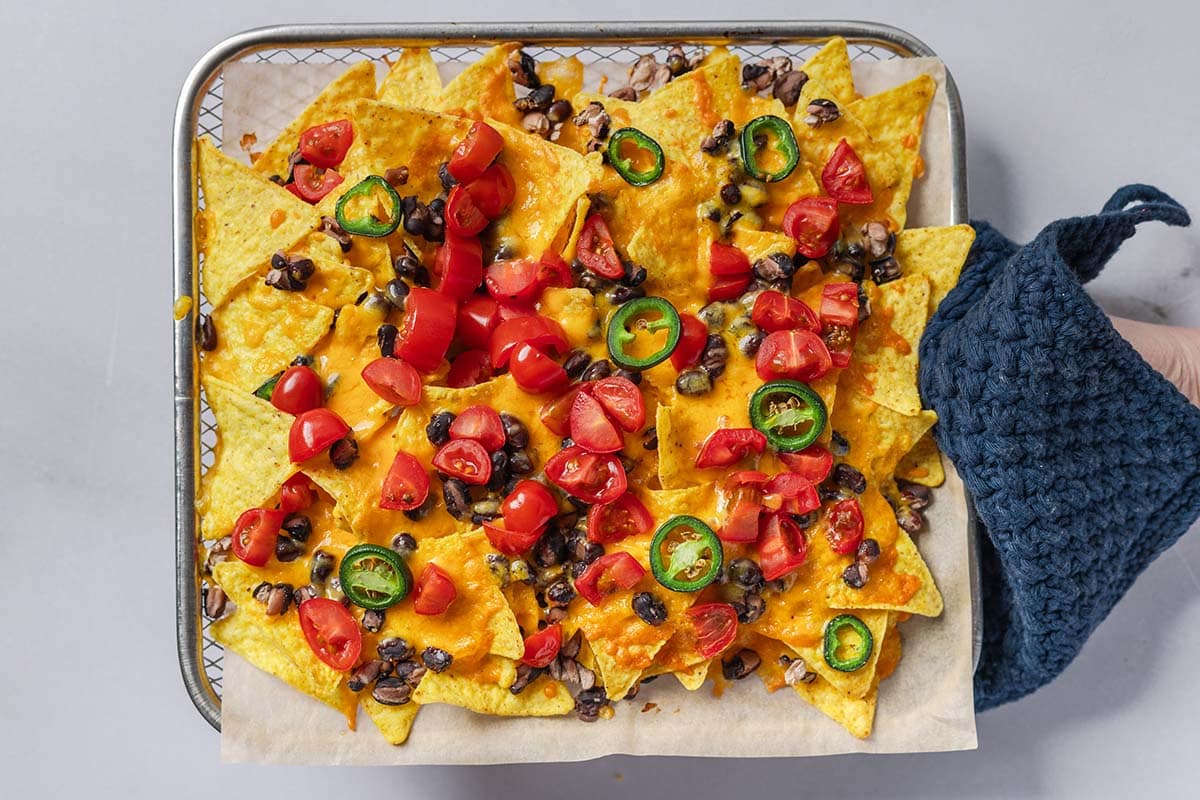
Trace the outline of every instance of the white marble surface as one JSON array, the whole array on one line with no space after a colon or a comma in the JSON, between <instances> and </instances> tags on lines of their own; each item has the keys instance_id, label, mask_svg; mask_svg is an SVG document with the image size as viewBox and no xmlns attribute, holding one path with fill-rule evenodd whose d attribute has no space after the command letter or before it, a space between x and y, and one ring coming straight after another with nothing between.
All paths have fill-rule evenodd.
<instances>
[{"instance_id":1,"label":"white marble surface","mask_svg":"<svg viewBox=\"0 0 1200 800\"><path fill-rule=\"evenodd\" d=\"M198 5L47 2L3 5L7 56L0 97L4 190L0 192L0 342L0 565L0 642L0 764L4 764L5 796L174 797L372 797L689 796L1103 797L1194 794L1194 744L1200 736L1200 697L1193 685L1200 648L1200 538L1194 530L1150 568L1061 679L1032 698L979 717L980 750L961 754L755 762L611 758L572 766L342 770L219 766L217 737L190 707L179 678L174 655L170 363L170 118L186 69L212 44L236 30L279 21L358 19L718 17L734 13L763 18L793 15L879 19L906 27L943 54L960 84L968 114L972 212L1025 239L1052 217L1094 210L1122 181L1152 181L1200 212L1200 106L1194 100L1196 7L1179 1L972 4L853 2L819 5L762 0L749 6L665 0L654 6L621 0L583 6L521 0L505 5L443 0L439 3L215 2ZM1155 227L1131 243L1093 289L1107 308L1136 317L1200 325L1200 233Z\"/></svg>"}]
</instances>

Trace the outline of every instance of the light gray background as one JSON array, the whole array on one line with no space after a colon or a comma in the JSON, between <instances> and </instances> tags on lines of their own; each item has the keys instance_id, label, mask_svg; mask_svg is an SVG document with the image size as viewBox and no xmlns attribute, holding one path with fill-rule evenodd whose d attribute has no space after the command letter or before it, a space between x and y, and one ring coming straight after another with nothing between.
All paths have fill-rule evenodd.
<instances>
[{"instance_id":1,"label":"light gray background","mask_svg":"<svg viewBox=\"0 0 1200 800\"><path fill-rule=\"evenodd\" d=\"M1195 5L1183 2L907 3L903 8L880 2L723 4L670 0L653 4L613 0L573 7L561 2L358 3L305 0L269 3L240 0L171 6L166 3L5 2L0 13L6 56L0 95L0 684L0 753L6 796L169 797L452 797L761 796L1044 797L1179 796L1195 792L1195 743L1200 736L1196 665L1200 658L1200 538L1194 530L1149 569L1060 680L1026 701L980 716L978 752L929 756L850 757L750 762L616 758L564 766L331 770L221 766L216 735L191 708L179 679L174 650L171 413L170 120L179 88L190 65L221 38L248 27L288 21L609 18L834 17L884 20L910 30L942 54L958 81L967 109L972 213L1023 239L1054 217L1095 210L1124 181L1154 182L1200 213ZM1200 233L1155 227L1130 244L1093 290L1107 308L1136 317L1200 325Z\"/></svg>"}]
</instances>

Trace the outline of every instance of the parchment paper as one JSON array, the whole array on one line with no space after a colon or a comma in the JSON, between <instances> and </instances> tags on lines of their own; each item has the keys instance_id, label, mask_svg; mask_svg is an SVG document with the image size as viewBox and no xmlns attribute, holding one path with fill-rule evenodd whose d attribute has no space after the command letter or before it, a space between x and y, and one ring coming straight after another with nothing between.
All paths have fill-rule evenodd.
<instances>
[{"instance_id":1,"label":"parchment paper","mask_svg":"<svg viewBox=\"0 0 1200 800\"><path fill-rule=\"evenodd\" d=\"M423 706L406 745L387 745L365 713L359 713L358 732L348 731L343 716L226 651L224 663L221 758L230 762L321 764L471 764L584 760L611 754L760 757L817 755L850 752L914 752L971 749L977 746L973 707L971 653L971 605L968 564L966 505L961 481L947 460L947 478L927 512L928 526L916 539L946 602L942 616L934 620L916 617L900 626L905 651L896 672L881 684L873 734L865 741L858 740L786 688L770 695L754 676L731 685L720 699L713 697L710 684L690 693L668 676L645 686L634 701L617 701L615 718L586 725L571 715L559 718L495 718L444 705ZM243 133L254 132L261 150L344 65L233 64L225 69L223 129L225 151L247 157L238 144ZM909 202L909 227L949 223L951 166L942 63L931 59L898 59L853 65L857 87L864 96L897 85L924 71L935 75L940 85L928 118L921 152L927 167ZM442 72L445 81L455 73L453 64ZM647 701L658 704L655 710L642 711Z\"/></svg>"}]
</instances>

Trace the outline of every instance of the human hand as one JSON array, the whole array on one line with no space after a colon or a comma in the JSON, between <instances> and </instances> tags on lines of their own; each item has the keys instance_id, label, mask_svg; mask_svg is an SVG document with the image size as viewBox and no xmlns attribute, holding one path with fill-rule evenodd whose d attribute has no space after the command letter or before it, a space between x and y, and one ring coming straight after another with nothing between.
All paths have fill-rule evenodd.
<instances>
[{"instance_id":1,"label":"human hand","mask_svg":"<svg viewBox=\"0 0 1200 800\"><path fill-rule=\"evenodd\" d=\"M1169 380L1195 405L1200 405L1200 329L1169 326L1140 322L1117 317L1110 317L1115 328L1142 356L1151 366Z\"/></svg>"}]
</instances>

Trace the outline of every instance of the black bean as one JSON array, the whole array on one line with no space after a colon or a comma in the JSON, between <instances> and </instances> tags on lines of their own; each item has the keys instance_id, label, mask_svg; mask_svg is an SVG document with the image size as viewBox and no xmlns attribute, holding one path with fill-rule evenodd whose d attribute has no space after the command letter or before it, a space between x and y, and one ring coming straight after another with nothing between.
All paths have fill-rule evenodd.
<instances>
[{"instance_id":1,"label":"black bean","mask_svg":"<svg viewBox=\"0 0 1200 800\"><path fill-rule=\"evenodd\" d=\"M759 593L747 593L739 600L732 603L736 611L739 622L743 624L749 624L755 622L765 613L766 605L764 598Z\"/></svg>"},{"instance_id":2,"label":"black bean","mask_svg":"<svg viewBox=\"0 0 1200 800\"><path fill-rule=\"evenodd\" d=\"M299 542L306 542L312 532L312 524L310 519L306 515L300 514L292 514L285 519L282 528L291 538Z\"/></svg>"},{"instance_id":3,"label":"black bean","mask_svg":"<svg viewBox=\"0 0 1200 800\"><path fill-rule=\"evenodd\" d=\"M454 478L446 478L443 484L443 497L447 512L456 519L463 520L469 519L472 513L471 506L471 499L468 485L460 479Z\"/></svg>"},{"instance_id":4,"label":"black bean","mask_svg":"<svg viewBox=\"0 0 1200 800\"><path fill-rule=\"evenodd\" d=\"M294 601L298 606L305 602L318 596L318 590L311 584L306 584L296 588L293 595Z\"/></svg>"},{"instance_id":5,"label":"black bean","mask_svg":"<svg viewBox=\"0 0 1200 800\"><path fill-rule=\"evenodd\" d=\"M265 278L265 284L270 287L285 291L300 291L306 288L303 282L294 280L287 269L269 269Z\"/></svg>"},{"instance_id":6,"label":"black bean","mask_svg":"<svg viewBox=\"0 0 1200 800\"><path fill-rule=\"evenodd\" d=\"M542 84L523 97L517 98L513 104L516 109L522 113L535 112L546 112L554 101L555 87L550 84Z\"/></svg>"},{"instance_id":7,"label":"black bean","mask_svg":"<svg viewBox=\"0 0 1200 800\"><path fill-rule=\"evenodd\" d=\"M839 501L848 497L842 490L830 481L828 480L818 486L819 499L823 502Z\"/></svg>"},{"instance_id":8,"label":"black bean","mask_svg":"<svg viewBox=\"0 0 1200 800\"><path fill-rule=\"evenodd\" d=\"M843 580L848 587L855 589L860 589L865 586L869 578L869 573L867 565L862 562L855 562L845 568L842 574Z\"/></svg>"},{"instance_id":9,"label":"black bean","mask_svg":"<svg viewBox=\"0 0 1200 800\"><path fill-rule=\"evenodd\" d=\"M429 515L432 511L435 505L435 500L434 496L431 492L422 504L417 508L404 511L404 515L409 519L415 521L420 521Z\"/></svg>"},{"instance_id":10,"label":"black bean","mask_svg":"<svg viewBox=\"0 0 1200 800\"><path fill-rule=\"evenodd\" d=\"M280 562L287 563L295 560L304 554L304 544L287 536L278 536L276 542L275 553L276 557Z\"/></svg>"},{"instance_id":11,"label":"black bean","mask_svg":"<svg viewBox=\"0 0 1200 800\"><path fill-rule=\"evenodd\" d=\"M785 105L789 107L797 103L803 88L809 78L803 70L792 70L778 74L773 86L773 96Z\"/></svg>"},{"instance_id":12,"label":"black bean","mask_svg":"<svg viewBox=\"0 0 1200 800\"><path fill-rule=\"evenodd\" d=\"M858 315L859 322L863 322L871 316L871 310L870 299L861 283L857 287Z\"/></svg>"},{"instance_id":13,"label":"black bean","mask_svg":"<svg viewBox=\"0 0 1200 800\"><path fill-rule=\"evenodd\" d=\"M515 83L529 88L536 88L541 84L536 72L536 61L523 50L518 50L508 56L506 64Z\"/></svg>"},{"instance_id":14,"label":"black bean","mask_svg":"<svg viewBox=\"0 0 1200 800\"><path fill-rule=\"evenodd\" d=\"M648 276L647 270L642 266L629 262L623 263L624 275L621 280L625 285L631 286L638 286L645 282Z\"/></svg>"},{"instance_id":15,"label":"black bean","mask_svg":"<svg viewBox=\"0 0 1200 800\"><path fill-rule=\"evenodd\" d=\"M750 357L755 355L760 347L766 335L761 331L749 333L739 339L738 344L739 351L744 355Z\"/></svg>"},{"instance_id":16,"label":"black bean","mask_svg":"<svg viewBox=\"0 0 1200 800\"><path fill-rule=\"evenodd\" d=\"M729 354L728 348L722 335L718 334L709 334L701 358L701 367L708 373L710 378L715 380L724 372Z\"/></svg>"},{"instance_id":17,"label":"black bean","mask_svg":"<svg viewBox=\"0 0 1200 800\"><path fill-rule=\"evenodd\" d=\"M862 473L851 465L843 463L839 463L833 468L832 479L834 483L855 493L860 494L867 490L867 482Z\"/></svg>"},{"instance_id":18,"label":"black bean","mask_svg":"<svg viewBox=\"0 0 1200 800\"><path fill-rule=\"evenodd\" d=\"M359 447L355 439L350 435L334 443L330 449L330 461L337 470L344 470L350 467L357 459L359 455Z\"/></svg>"},{"instance_id":19,"label":"black bean","mask_svg":"<svg viewBox=\"0 0 1200 800\"><path fill-rule=\"evenodd\" d=\"M407 704L411 699L413 688L395 677L388 677L379 680L372 691L372 697L381 704L392 706Z\"/></svg>"},{"instance_id":20,"label":"black bean","mask_svg":"<svg viewBox=\"0 0 1200 800\"><path fill-rule=\"evenodd\" d=\"M870 262L871 276L876 284L883 284L898 279L901 275L901 268L899 263L894 256L886 256L886 257Z\"/></svg>"},{"instance_id":21,"label":"black bean","mask_svg":"<svg viewBox=\"0 0 1200 800\"><path fill-rule=\"evenodd\" d=\"M732 120L724 119L715 125L712 133L703 140L701 144L702 151L710 155L722 152L728 145L735 132L735 128Z\"/></svg>"},{"instance_id":22,"label":"black bean","mask_svg":"<svg viewBox=\"0 0 1200 800\"><path fill-rule=\"evenodd\" d=\"M924 526L924 518L921 512L909 506L903 505L896 509L896 517L898 525L908 533L913 534L918 533Z\"/></svg>"},{"instance_id":23,"label":"black bean","mask_svg":"<svg viewBox=\"0 0 1200 800\"><path fill-rule=\"evenodd\" d=\"M870 564L877 560L880 554L880 548L877 540L870 538L865 538L860 542L855 555L856 561L867 564Z\"/></svg>"},{"instance_id":24,"label":"black bean","mask_svg":"<svg viewBox=\"0 0 1200 800\"><path fill-rule=\"evenodd\" d=\"M601 709L610 704L604 687L595 686L589 689L581 691L576 697L575 710L579 718L583 721L591 722L598 720Z\"/></svg>"},{"instance_id":25,"label":"black bean","mask_svg":"<svg viewBox=\"0 0 1200 800\"><path fill-rule=\"evenodd\" d=\"M583 372L580 379L585 382L589 381L602 379L611 376L613 368L611 362L606 359L599 359L592 362Z\"/></svg>"},{"instance_id":26,"label":"black bean","mask_svg":"<svg viewBox=\"0 0 1200 800\"><path fill-rule=\"evenodd\" d=\"M487 489L491 491L500 491L507 481L510 475L509 466L509 454L504 450L498 450L490 453L490 458L492 469L492 473L486 485Z\"/></svg>"},{"instance_id":27,"label":"black bean","mask_svg":"<svg viewBox=\"0 0 1200 800\"><path fill-rule=\"evenodd\" d=\"M512 493L522 478L516 474L512 474L503 488L503 494L506 496Z\"/></svg>"},{"instance_id":28,"label":"black bean","mask_svg":"<svg viewBox=\"0 0 1200 800\"><path fill-rule=\"evenodd\" d=\"M545 672L545 668L533 667L522 663L517 666L516 671L516 677L508 689L512 694L517 695L521 693L528 685Z\"/></svg>"},{"instance_id":29,"label":"black bean","mask_svg":"<svg viewBox=\"0 0 1200 800\"><path fill-rule=\"evenodd\" d=\"M666 59L666 64L672 76L677 77L691 70L691 65L685 55L681 47L677 45L672 48Z\"/></svg>"},{"instance_id":30,"label":"black bean","mask_svg":"<svg viewBox=\"0 0 1200 800\"><path fill-rule=\"evenodd\" d=\"M838 107L833 101L822 98L817 98L810 101L806 109L807 115L804 119L805 124L815 127L837 120L841 114Z\"/></svg>"},{"instance_id":31,"label":"black bean","mask_svg":"<svg viewBox=\"0 0 1200 800\"><path fill-rule=\"evenodd\" d=\"M901 480L897 480L897 485L899 489L901 499L915 510L920 510L925 508L932 502L932 491L929 487L919 484Z\"/></svg>"},{"instance_id":32,"label":"black bean","mask_svg":"<svg viewBox=\"0 0 1200 800\"><path fill-rule=\"evenodd\" d=\"M747 558L738 558L730 562L726 572L728 580L748 592L760 592L764 585L764 577L761 569L757 563Z\"/></svg>"},{"instance_id":33,"label":"black bean","mask_svg":"<svg viewBox=\"0 0 1200 800\"><path fill-rule=\"evenodd\" d=\"M205 586L203 592L203 606L205 615L210 619L218 619L225 613L227 602L227 597L223 589L219 586L215 585Z\"/></svg>"},{"instance_id":34,"label":"black bean","mask_svg":"<svg viewBox=\"0 0 1200 800\"><path fill-rule=\"evenodd\" d=\"M643 448L648 451L656 451L658 447L658 438L656 426L651 426L644 431L642 440Z\"/></svg>"},{"instance_id":35,"label":"black bean","mask_svg":"<svg viewBox=\"0 0 1200 800\"><path fill-rule=\"evenodd\" d=\"M395 552L403 557L407 557L418 549L418 544L413 535L408 532L400 532L395 535L391 542L391 547Z\"/></svg>"},{"instance_id":36,"label":"black bean","mask_svg":"<svg viewBox=\"0 0 1200 800\"><path fill-rule=\"evenodd\" d=\"M430 215L428 207L415 196L408 196L402 199L402 204L404 212L404 230L412 236L423 236L430 221Z\"/></svg>"},{"instance_id":37,"label":"black bean","mask_svg":"<svg viewBox=\"0 0 1200 800\"><path fill-rule=\"evenodd\" d=\"M312 260L304 257L292 257L288 259L287 269L290 278L297 283L303 288L303 284L315 274L315 265Z\"/></svg>"},{"instance_id":38,"label":"black bean","mask_svg":"<svg viewBox=\"0 0 1200 800\"><path fill-rule=\"evenodd\" d=\"M216 327L212 319L208 314L201 313L197 315L196 328L196 337L197 345L201 350L208 351L212 351L216 349L218 342Z\"/></svg>"},{"instance_id":39,"label":"black bean","mask_svg":"<svg viewBox=\"0 0 1200 800\"><path fill-rule=\"evenodd\" d=\"M273 587L271 583L267 582L261 582L255 586L252 592L252 596L257 602L265 604L269 600Z\"/></svg>"},{"instance_id":40,"label":"black bean","mask_svg":"<svg viewBox=\"0 0 1200 800\"><path fill-rule=\"evenodd\" d=\"M414 654L414 650L410 644L402 637L389 637L380 641L377 646L377 651L381 659L388 661L397 662L412 658Z\"/></svg>"},{"instance_id":41,"label":"black bean","mask_svg":"<svg viewBox=\"0 0 1200 800\"><path fill-rule=\"evenodd\" d=\"M351 674L347 686L353 692L359 692L367 686L378 680L383 670L385 662L374 659L360 664Z\"/></svg>"},{"instance_id":42,"label":"black bean","mask_svg":"<svg viewBox=\"0 0 1200 800\"><path fill-rule=\"evenodd\" d=\"M574 349L568 353L566 358L563 364L563 368L567 374L567 376L573 380L580 377L592 360L590 355L584 349Z\"/></svg>"},{"instance_id":43,"label":"black bean","mask_svg":"<svg viewBox=\"0 0 1200 800\"><path fill-rule=\"evenodd\" d=\"M447 193L459 183L449 171L448 166L448 162L443 162L439 165L437 174L442 187Z\"/></svg>"},{"instance_id":44,"label":"black bean","mask_svg":"<svg viewBox=\"0 0 1200 800\"><path fill-rule=\"evenodd\" d=\"M383 295L384 299L393 307L401 311L405 309L407 297L410 291L408 284L404 281L400 279L394 279L385 284Z\"/></svg>"},{"instance_id":45,"label":"black bean","mask_svg":"<svg viewBox=\"0 0 1200 800\"><path fill-rule=\"evenodd\" d=\"M741 81L744 86L748 86L765 75L770 71L770 67L766 63L760 62L755 63L745 63L742 67L742 76Z\"/></svg>"},{"instance_id":46,"label":"black bean","mask_svg":"<svg viewBox=\"0 0 1200 800\"><path fill-rule=\"evenodd\" d=\"M431 646L424 649L421 654L422 661L426 668L436 673L440 673L449 667L453 660L452 656L444 650Z\"/></svg>"},{"instance_id":47,"label":"black bean","mask_svg":"<svg viewBox=\"0 0 1200 800\"><path fill-rule=\"evenodd\" d=\"M410 655L397 662L394 667L394 676L403 681L414 688L418 685L421 679L427 673L427 668L416 661L410 649Z\"/></svg>"},{"instance_id":48,"label":"black bean","mask_svg":"<svg viewBox=\"0 0 1200 800\"><path fill-rule=\"evenodd\" d=\"M337 241L341 249L344 253L349 252L353 245L353 241L349 234L338 224L334 218L327 216L322 216L319 230Z\"/></svg>"},{"instance_id":49,"label":"black bean","mask_svg":"<svg viewBox=\"0 0 1200 800\"><path fill-rule=\"evenodd\" d=\"M836 430L831 430L831 438L830 451L834 456L843 457L849 453L851 448L849 441L841 433Z\"/></svg>"},{"instance_id":50,"label":"black bean","mask_svg":"<svg viewBox=\"0 0 1200 800\"><path fill-rule=\"evenodd\" d=\"M738 204L742 198L742 194L740 188L735 184L731 182L723 185L720 190L720 196L722 201L727 205L733 206Z\"/></svg>"},{"instance_id":51,"label":"black bean","mask_svg":"<svg viewBox=\"0 0 1200 800\"><path fill-rule=\"evenodd\" d=\"M394 188L397 188L404 185L408 182L410 175L409 167L403 165L399 167L387 169L383 176L385 181Z\"/></svg>"},{"instance_id":52,"label":"black bean","mask_svg":"<svg viewBox=\"0 0 1200 800\"><path fill-rule=\"evenodd\" d=\"M546 114L551 123L558 124L563 123L573 115L573 109L569 100L559 99L550 104L546 111Z\"/></svg>"},{"instance_id":53,"label":"black bean","mask_svg":"<svg viewBox=\"0 0 1200 800\"><path fill-rule=\"evenodd\" d=\"M610 280L600 276L588 270L585 270L576 277L576 282L579 287L587 290L593 295L598 295L603 293L609 289L614 283Z\"/></svg>"},{"instance_id":54,"label":"black bean","mask_svg":"<svg viewBox=\"0 0 1200 800\"><path fill-rule=\"evenodd\" d=\"M533 472L534 468L533 464L526 450L516 450L508 456L507 467L510 479L513 476L524 476ZM505 485L506 487L509 479L506 478Z\"/></svg>"},{"instance_id":55,"label":"black bean","mask_svg":"<svg viewBox=\"0 0 1200 800\"><path fill-rule=\"evenodd\" d=\"M543 568L555 566L568 561L568 551L566 537L558 527L550 527L539 539L533 549L532 556L534 563Z\"/></svg>"},{"instance_id":56,"label":"black bean","mask_svg":"<svg viewBox=\"0 0 1200 800\"><path fill-rule=\"evenodd\" d=\"M377 335L377 341L380 352L383 357L391 358L394 357L394 348L398 330L396 326L389 324L383 324L378 328Z\"/></svg>"},{"instance_id":57,"label":"black bean","mask_svg":"<svg viewBox=\"0 0 1200 800\"><path fill-rule=\"evenodd\" d=\"M446 200L440 196L433 199L428 205L430 217L424 235L426 239L432 242L441 242L444 237L444 219Z\"/></svg>"},{"instance_id":58,"label":"black bean","mask_svg":"<svg viewBox=\"0 0 1200 800\"><path fill-rule=\"evenodd\" d=\"M819 514L815 511L812 511L801 515L792 514L791 516L798 526L804 528L808 528L816 522Z\"/></svg>"},{"instance_id":59,"label":"black bean","mask_svg":"<svg viewBox=\"0 0 1200 800\"><path fill-rule=\"evenodd\" d=\"M576 594L575 590L570 581L564 577L557 580L550 584L545 593L546 600L551 606L563 608L567 607Z\"/></svg>"},{"instance_id":60,"label":"black bean","mask_svg":"<svg viewBox=\"0 0 1200 800\"><path fill-rule=\"evenodd\" d=\"M605 294L607 300L613 305L620 305L634 299L644 297L646 293L644 288L640 286L630 286L619 284L610 288Z\"/></svg>"},{"instance_id":61,"label":"black bean","mask_svg":"<svg viewBox=\"0 0 1200 800\"><path fill-rule=\"evenodd\" d=\"M446 411L441 411L432 415L430 421L426 427L426 434L429 441L435 446L439 447L449 441L450 437L449 432L450 427L455 420L455 416L452 412Z\"/></svg>"},{"instance_id":62,"label":"black bean","mask_svg":"<svg viewBox=\"0 0 1200 800\"><path fill-rule=\"evenodd\" d=\"M654 626L660 625L666 621L668 614L665 604L653 594L648 592L641 592L634 595L632 599L632 609L638 617L648 624Z\"/></svg>"},{"instance_id":63,"label":"black bean","mask_svg":"<svg viewBox=\"0 0 1200 800\"><path fill-rule=\"evenodd\" d=\"M706 394L712 390L712 379L706 370L694 367L683 370L677 377L675 384L677 392L687 396L697 396Z\"/></svg>"},{"instance_id":64,"label":"black bean","mask_svg":"<svg viewBox=\"0 0 1200 800\"><path fill-rule=\"evenodd\" d=\"M739 680L749 676L761 666L761 658L754 650L743 648L729 658L722 660L722 675L727 680Z\"/></svg>"},{"instance_id":65,"label":"black bean","mask_svg":"<svg viewBox=\"0 0 1200 800\"><path fill-rule=\"evenodd\" d=\"M421 265L419 260L415 254L406 248L406 252L396 257L393 263L394 271L397 278L406 279L414 279L418 269Z\"/></svg>"},{"instance_id":66,"label":"black bean","mask_svg":"<svg viewBox=\"0 0 1200 800\"><path fill-rule=\"evenodd\" d=\"M519 449L529 446L529 434L527 429L520 419L506 411L499 414L505 435L505 446L511 449Z\"/></svg>"},{"instance_id":67,"label":"black bean","mask_svg":"<svg viewBox=\"0 0 1200 800\"><path fill-rule=\"evenodd\" d=\"M336 564L336 558L331 554L323 550L318 550L314 552L311 562L310 573L310 581L315 584L324 584L333 571Z\"/></svg>"},{"instance_id":68,"label":"black bean","mask_svg":"<svg viewBox=\"0 0 1200 800\"><path fill-rule=\"evenodd\" d=\"M709 304L705 306L698 312L698 316L706 325L710 330L719 329L724 326L726 318L726 307L724 303L718 301Z\"/></svg>"},{"instance_id":69,"label":"black bean","mask_svg":"<svg viewBox=\"0 0 1200 800\"><path fill-rule=\"evenodd\" d=\"M275 616L285 614L293 601L294 588L291 584L285 583L276 583L271 588L266 601L266 613L271 616Z\"/></svg>"},{"instance_id":70,"label":"black bean","mask_svg":"<svg viewBox=\"0 0 1200 800\"><path fill-rule=\"evenodd\" d=\"M770 282L787 281L794 275L796 268L794 261L785 253L776 253L766 258L760 259L754 263L754 273L759 279Z\"/></svg>"}]
</instances>

